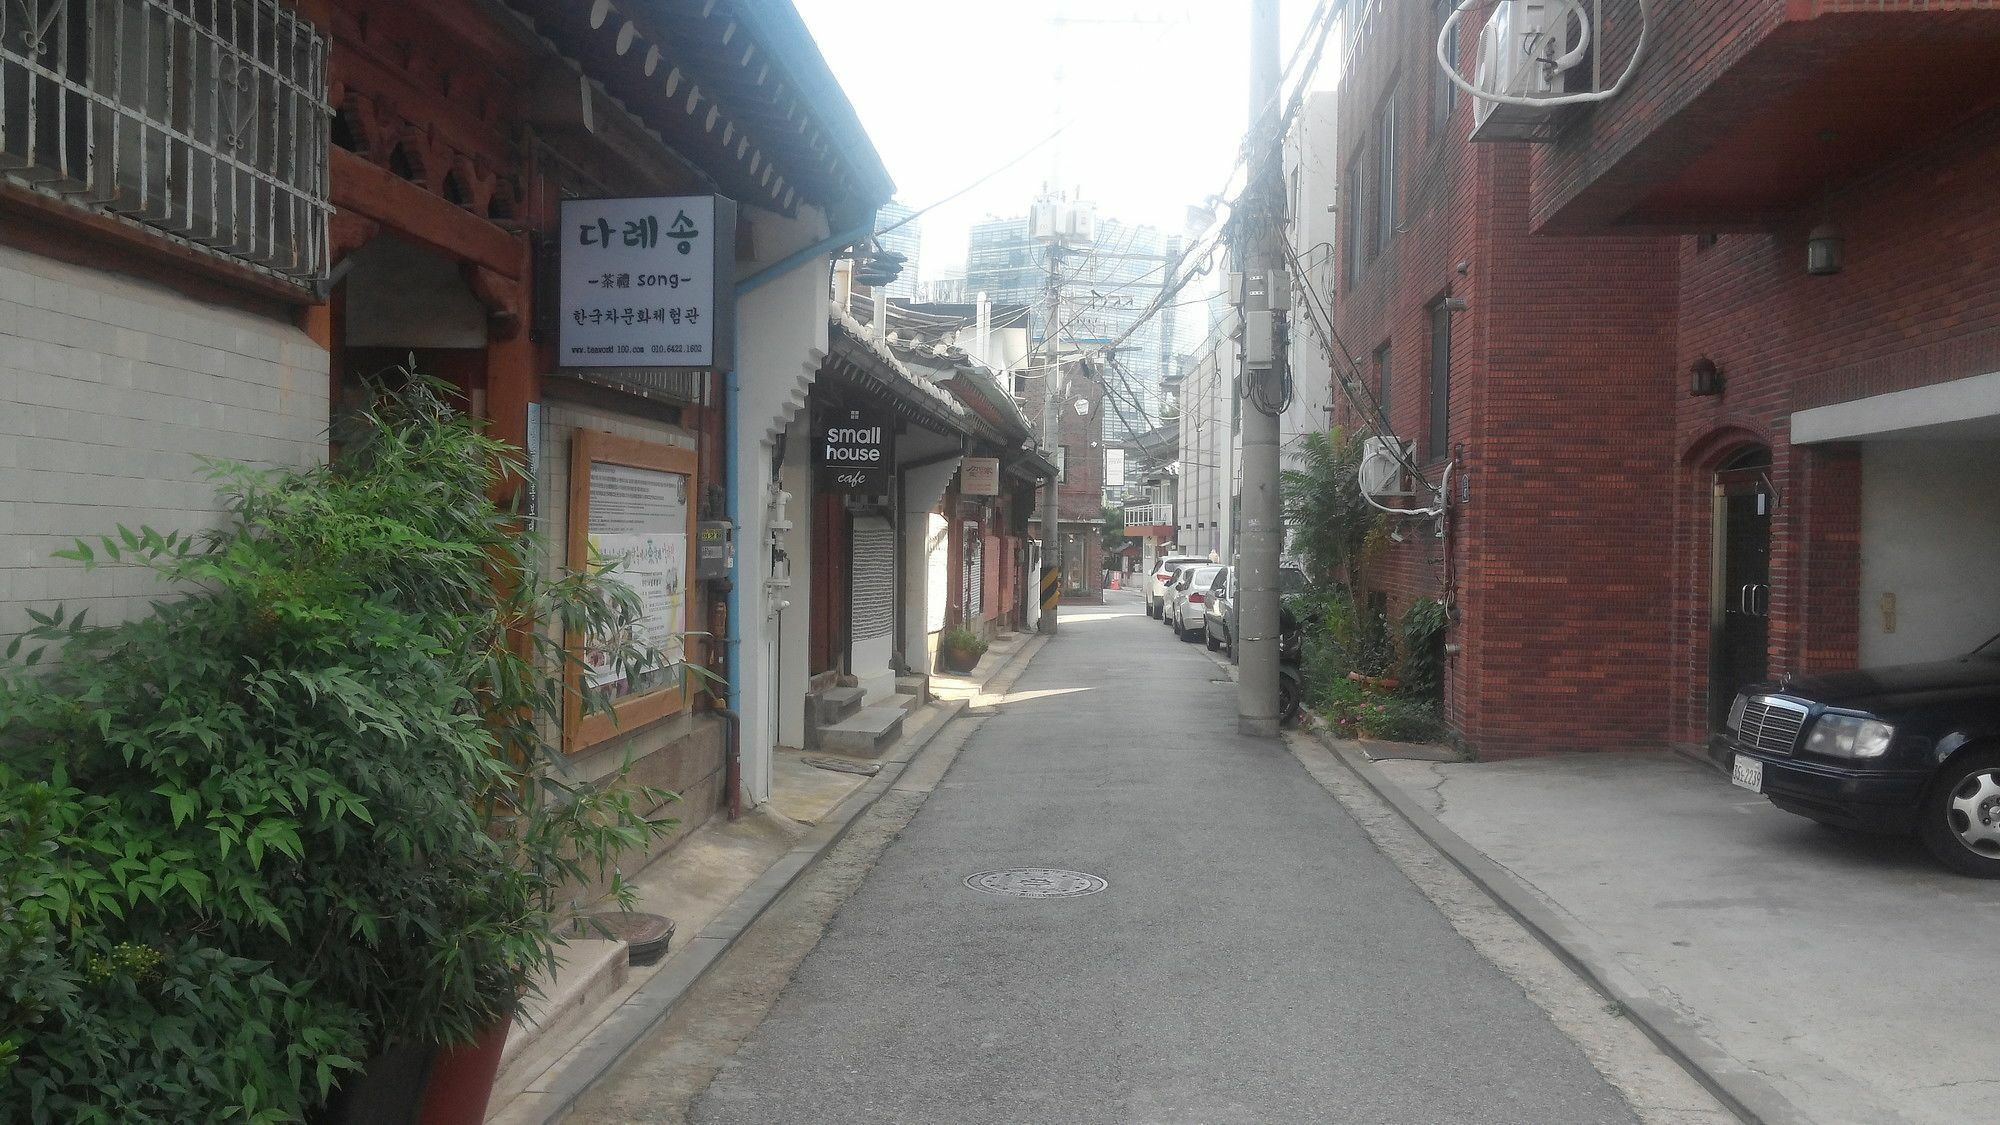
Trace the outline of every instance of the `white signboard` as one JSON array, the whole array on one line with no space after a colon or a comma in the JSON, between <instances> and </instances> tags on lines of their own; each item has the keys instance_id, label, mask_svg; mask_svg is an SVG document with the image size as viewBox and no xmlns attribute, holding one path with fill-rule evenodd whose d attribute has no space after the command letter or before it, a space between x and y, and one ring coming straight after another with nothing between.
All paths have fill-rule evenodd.
<instances>
[{"instance_id":1,"label":"white signboard","mask_svg":"<svg viewBox=\"0 0 2000 1125\"><path fill-rule=\"evenodd\" d=\"M961 494L968 496L998 496L1000 489L999 485L1000 475L999 460L995 458L967 457L961 461Z\"/></svg>"},{"instance_id":2,"label":"white signboard","mask_svg":"<svg viewBox=\"0 0 2000 1125\"><path fill-rule=\"evenodd\" d=\"M586 645L585 656L590 683L617 696L679 686L683 673L688 557L688 476L607 463L591 464L588 541L594 557L617 566L610 576L630 586L638 596L642 611L633 637L665 654L665 664L642 675L637 683L625 683L624 671L611 663L601 645Z\"/></svg>"},{"instance_id":3,"label":"white signboard","mask_svg":"<svg viewBox=\"0 0 2000 1125\"><path fill-rule=\"evenodd\" d=\"M719 232L717 198L712 196L566 200L562 202L558 367L718 367L718 344L728 309L717 306L718 246L725 247L723 260L728 262L734 238L733 220L725 213L731 229Z\"/></svg>"}]
</instances>

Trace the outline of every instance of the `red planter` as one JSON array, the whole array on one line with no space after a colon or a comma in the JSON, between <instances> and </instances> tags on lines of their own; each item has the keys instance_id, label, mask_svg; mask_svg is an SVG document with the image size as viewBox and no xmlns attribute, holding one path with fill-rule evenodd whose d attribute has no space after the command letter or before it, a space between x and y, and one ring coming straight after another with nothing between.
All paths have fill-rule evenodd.
<instances>
[{"instance_id":1,"label":"red planter","mask_svg":"<svg viewBox=\"0 0 2000 1125\"><path fill-rule=\"evenodd\" d=\"M420 1125L483 1125L511 1022L507 1020L487 1029L472 1043L440 1049L433 1059L420 1113Z\"/></svg>"}]
</instances>

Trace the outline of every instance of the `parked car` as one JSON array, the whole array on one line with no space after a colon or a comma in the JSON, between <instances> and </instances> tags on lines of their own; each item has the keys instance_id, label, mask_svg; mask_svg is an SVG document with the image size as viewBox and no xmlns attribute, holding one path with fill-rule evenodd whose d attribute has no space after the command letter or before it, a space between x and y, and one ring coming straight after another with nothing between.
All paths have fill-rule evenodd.
<instances>
[{"instance_id":1,"label":"parked car","mask_svg":"<svg viewBox=\"0 0 2000 1125\"><path fill-rule=\"evenodd\" d=\"M1175 633L1181 640L1191 642L1201 639L1205 632L1204 617L1207 601L1215 592L1224 573L1228 568L1212 564L1188 568L1181 579L1176 582L1177 591L1172 622Z\"/></svg>"},{"instance_id":2,"label":"parked car","mask_svg":"<svg viewBox=\"0 0 2000 1125\"><path fill-rule=\"evenodd\" d=\"M1216 595L1209 600L1205 616L1205 642L1210 651L1216 651L1226 646L1233 650L1236 632L1239 597L1238 579L1240 567L1227 567L1227 581ZM1279 591L1281 598L1303 592L1306 587L1306 577L1302 568L1292 565L1281 565L1279 569Z\"/></svg>"},{"instance_id":3,"label":"parked car","mask_svg":"<svg viewBox=\"0 0 2000 1125\"><path fill-rule=\"evenodd\" d=\"M1150 580L1148 610L1149 615L1157 619L1165 619L1165 609L1169 588L1182 570L1190 566L1208 563L1206 556L1186 555L1170 555L1159 559L1156 563Z\"/></svg>"},{"instance_id":4,"label":"parked car","mask_svg":"<svg viewBox=\"0 0 2000 1125\"><path fill-rule=\"evenodd\" d=\"M1996 637L1956 660L1845 672L1749 689L1735 698L1723 732L1712 738L1709 752L1739 786L1765 795L1778 808L1833 826L1880 832L1915 832L1935 858L1957 873L2000 879L2000 637Z\"/></svg>"}]
</instances>

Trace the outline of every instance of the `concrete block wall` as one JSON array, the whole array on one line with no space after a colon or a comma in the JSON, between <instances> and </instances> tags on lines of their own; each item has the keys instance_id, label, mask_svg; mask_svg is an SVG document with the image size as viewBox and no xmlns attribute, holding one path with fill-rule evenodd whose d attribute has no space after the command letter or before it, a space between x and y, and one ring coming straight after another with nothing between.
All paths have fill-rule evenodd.
<instances>
[{"instance_id":1,"label":"concrete block wall","mask_svg":"<svg viewBox=\"0 0 2000 1125\"><path fill-rule=\"evenodd\" d=\"M223 518L200 458L220 458L262 465L307 465L325 459L329 396L326 353L292 323L196 302L167 289L0 247L0 637L27 627L26 609L61 602L105 624L145 611L162 590L145 569L117 567L86 573L80 565L50 557L78 537L112 533L118 524L191 532L216 527Z\"/></svg>"}]
</instances>

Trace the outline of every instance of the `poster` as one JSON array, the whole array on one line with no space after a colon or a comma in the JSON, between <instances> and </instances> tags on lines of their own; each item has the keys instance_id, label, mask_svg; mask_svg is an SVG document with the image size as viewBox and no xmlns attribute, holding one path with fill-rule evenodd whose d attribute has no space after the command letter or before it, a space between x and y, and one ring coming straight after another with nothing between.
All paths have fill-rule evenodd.
<instances>
[{"instance_id":1,"label":"poster","mask_svg":"<svg viewBox=\"0 0 2000 1125\"><path fill-rule=\"evenodd\" d=\"M591 463L588 541L592 557L602 564L614 566L610 576L632 588L640 604L640 616L629 639L652 646L662 653L665 662L629 680L611 661L605 643L586 643L584 654L589 684L616 697L681 686L685 675L686 589L689 571L688 508L689 479L686 475L605 463Z\"/></svg>"}]
</instances>

